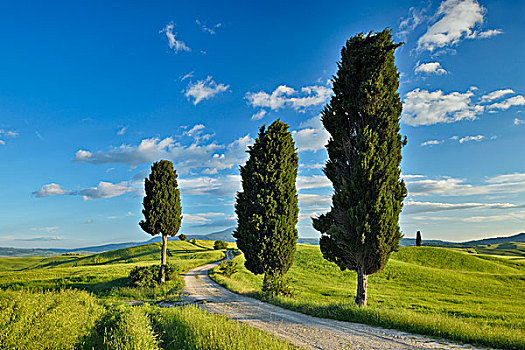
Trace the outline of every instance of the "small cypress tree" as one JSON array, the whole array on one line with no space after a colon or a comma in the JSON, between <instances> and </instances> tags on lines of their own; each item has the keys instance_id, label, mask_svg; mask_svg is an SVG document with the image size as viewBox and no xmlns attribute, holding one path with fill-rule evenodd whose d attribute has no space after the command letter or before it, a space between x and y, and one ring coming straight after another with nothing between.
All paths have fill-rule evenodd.
<instances>
[{"instance_id":1,"label":"small cypress tree","mask_svg":"<svg viewBox=\"0 0 525 350\"><path fill-rule=\"evenodd\" d=\"M332 207L329 212L313 219L313 227L321 233L320 245L324 258L337 264L342 270L349 269L357 272L358 280L356 305L367 306L367 276L383 269L393 251L397 250L401 235L398 221L406 191L405 185L400 176L401 148L406 141L401 140L399 120L402 106L397 90L399 75L394 64L394 50L402 44L393 43L390 29L386 29L381 32L367 35L359 34L350 38L342 49L337 73L333 78L333 95L329 103L322 111L322 123L331 136L327 144L328 158L324 172L333 185Z\"/></svg>"},{"instance_id":2,"label":"small cypress tree","mask_svg":"<svg viewBox=\"0 0 525 350\"><path fill-rule=\"evenodd\" d=\"M245 165L240 167L242 182L242 191L237 194L235 209L238 217L238 225L233 234L237 241L238 248L244 253L246 260L245 265L247 269L255 274L264 274L263 290L278 294L280 290L273 290L272 286L283 286L283 277L291 266L293 262L298 235L296 227L298 220L298 199L295 185L297 176L298 160L294 142L286 124L277 119L266 129L264 124L260 129L258 137L248 151L249 157Z\"/></svg>"},{"instance_id":3,"label":"small cypress tree","mask_svg":"<svg viewBox=\"0 0 525 350\"><path fill-rule=\"evenodd\" d=\"M146 232L153 236L158 234L162 234L162 242L161 267L159 277L159 283L164 283L167 260L167 236L175 237L180 227L182 218L182 212L180 200L180 191L178 188L177 175L172 162L166 160L162 160L157 162L153 163L149 177L145 179L145 196L143 200L143 214L146 219L139 222L139 226Z\"/></svg>"},{"instance_id":4,"label":"small cypress tree","mask_svg":"<svg viewBox=\"0 0 525 350\"><path fill-rule=\"evenodd\" d=\"M422 245L422 240L420 231L417 231L416 236L416 246L419 247Z\"/></svg>"}]
</instances>

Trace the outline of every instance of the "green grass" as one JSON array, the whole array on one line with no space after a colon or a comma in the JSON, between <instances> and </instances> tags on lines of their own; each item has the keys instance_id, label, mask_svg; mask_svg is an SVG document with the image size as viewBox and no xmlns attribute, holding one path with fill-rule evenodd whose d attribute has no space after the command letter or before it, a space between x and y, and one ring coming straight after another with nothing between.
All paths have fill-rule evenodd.
<instances>
[{"instance_id":1,"label":"green grass","mask_svg":"<svg viewBox=\"0 0 525 350\"><path fill-rule=\"evenodd\" d=\"M161 349L291 349L288 344L268 334L230 320L225 317L212 314L190 307L182 309L169 308L165 309L149 305L133 307L123 303L130 300L175 301L183 287L183 280L180 275L158 287L132 287L128 275L133 267L159 264L161 246L158 242L146 245L87 256L61 256L42 258L12 258L0 259L0 349ZM224 251L213 250L213 242L197 241L195 245L185 242L168 242L168 261L182 271L224 258Z\"/></svg>"},{"instance_id":2,"label":"green grass","mask_svg":"<svg viewBox=\"0 0 525 350\"><path fill-rule=\"evenodd\" d=\"M365 309L357 308L354 304L356 285L355 273L347 271L343 272L335 265L323 259L318 246L298 245L295 262L287 275L298 294L293 298L279 297L270 301L275 304L298 311L317 316L364 323L440 337L462 342L504 348L525 349L525 302L525 263L490 257L471 255L443 248L418 247L406 247L393 254L384 271L369 277L369 306ZM259 298L265 298L259 292L262 282L261 276L255 276L243 268L229 279L219 274L212 274L213 278L231 290ZM242 265L245 259L242 255L235 258Z\"/></svg>"},{"instance_id":3,"label":"green grass","mask_svg":"<svg viewBox=\"0 0 525 350\"><path fill-rule=\"evenodd\" d=\"M103 314L104 309L93 296L83 291L69 290L54 292L0 291L0 349L72 349L81 341L84 334L88 333L98 318Z\"/></svg>"},{"instance_id":4,"label":"green grass","mask_svg":"<svg viewBox=\"0 0 525 350\"><path fill-rule=\"evenodd\" d=\"M152 243L147 245L102 253L90 256L73 257L69 256L46 258L22 258L0 259L0 289L9 290L29 289L37 291L70 288L82 289L95 294L99 297L112 299L141 300L163 300L170 301L176 299L183 286L182 278L180 276L162 286L155 288L138 288L132 287L128 278L129 273L133 267L155 264L159 264L161 247L161 243ZM223 251L219 251L198 247L186 242L170 242L168 244L168 261L182 271L186 271L194 267L221 259L224 255Z\"/></svg>"},{"instance_id":5,"label":"green grass","mask_svg":"<svg viewBox=\"0 0 525 350\"><path fill-rule=\"evenodd\" d=\"M109 311L98 321L96 326L92 330L79 347L86 350L93 349L99 349L148 350L154 350L159 349L159 340L157 335L153 330L150 319L145 311L141 308L122 305L113 308Z\"/></svg>"},{"instance_id":6,"label":"green grass","mask_svg":"<svg viewBox=\"0 0 525 350\"><path fill-rule=\"evenodd\" d=\"M168 308L146 307L152 319L155 330L160 334L163 349L186 350L202 349L227 350L233 349L244 350L265 350L296 349L289 344L266 333L229 319L222 315L213 314L200 310L194 306L188 306L183 308Z\"/></svg>"}]
</instances>

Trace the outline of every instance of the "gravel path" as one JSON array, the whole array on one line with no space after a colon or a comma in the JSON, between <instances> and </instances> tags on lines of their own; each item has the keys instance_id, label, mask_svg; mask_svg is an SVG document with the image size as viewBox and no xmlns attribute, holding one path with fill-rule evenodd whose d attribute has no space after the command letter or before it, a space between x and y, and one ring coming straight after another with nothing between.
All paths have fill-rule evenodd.
<instances>
[{"instance_id":1,"label":"gravel path","mask_svg":"<svg viewBox=\"0 0 525 350\"><path fill-rule=\"evenodd\" d=\"M455 348L473 349L473 347L454 344L443 341L438 342L434 339L418 335L360 324L319 318L284 309L258 300L233 293L217 284L209 278L208 271L219 263L214 263L190 270L184 277L186 286L182 294L186 302L193 302L201 304L204 309L215 313L224 314L231 318L276 335L302 348L311 349L447 349ZM228 252L228 256L230 259L232 253Z\"/></svg>"}]
</instances>

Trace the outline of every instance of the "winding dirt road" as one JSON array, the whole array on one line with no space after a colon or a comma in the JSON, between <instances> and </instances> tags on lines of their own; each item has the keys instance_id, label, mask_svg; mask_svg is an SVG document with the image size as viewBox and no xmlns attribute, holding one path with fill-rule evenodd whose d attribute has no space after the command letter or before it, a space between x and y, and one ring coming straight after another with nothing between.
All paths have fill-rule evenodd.
<instances>
[{"instance_id":1,"label":"winding dirt road","mask_svg":"<svg viewBox=\"0 0 525 350\"><path fill-rule=\"evenodd\" d=\"M455 348L473 349L473 347L454 344L425 337L388 329L384 329L361 324L319 318L284 309L258 300L233 293L217 284L209 278L208 271L219 263L213 263L190 270L184 277L186 286L182 294L185 301L199 304L208 311L221 314L273 334L302 348L311 349L447 349ZM232 254L228 251L227 255L230 259Z\"/></svg>"}]
</instances>

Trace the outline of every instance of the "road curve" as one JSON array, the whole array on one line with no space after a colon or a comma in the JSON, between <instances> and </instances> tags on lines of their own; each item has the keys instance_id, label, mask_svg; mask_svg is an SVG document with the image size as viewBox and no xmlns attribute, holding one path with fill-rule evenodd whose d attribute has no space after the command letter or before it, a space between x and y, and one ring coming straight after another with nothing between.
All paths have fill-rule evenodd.
<instances>
[{"instance_id":1,"label":"road curve","mask_svg":"<svg viewBox=\"0 0 525 350\"><path fill-rule=\"evenodd\" d=\"M345 322L314 317L278 307L261 301L231 292L210 279L207 272L219 263L213 263L190 270L184 277L186 285L182 294L185 301L198 303L205 309L211 312L222 314L239 321L273 334L302 348L311 349L447 349L455 348L472 349L472 346L465 346L444 342L438 342L434 339L418 335L355 323ZM229 251L227 257L232 256Z\"/></svg>"}]
</instances>

